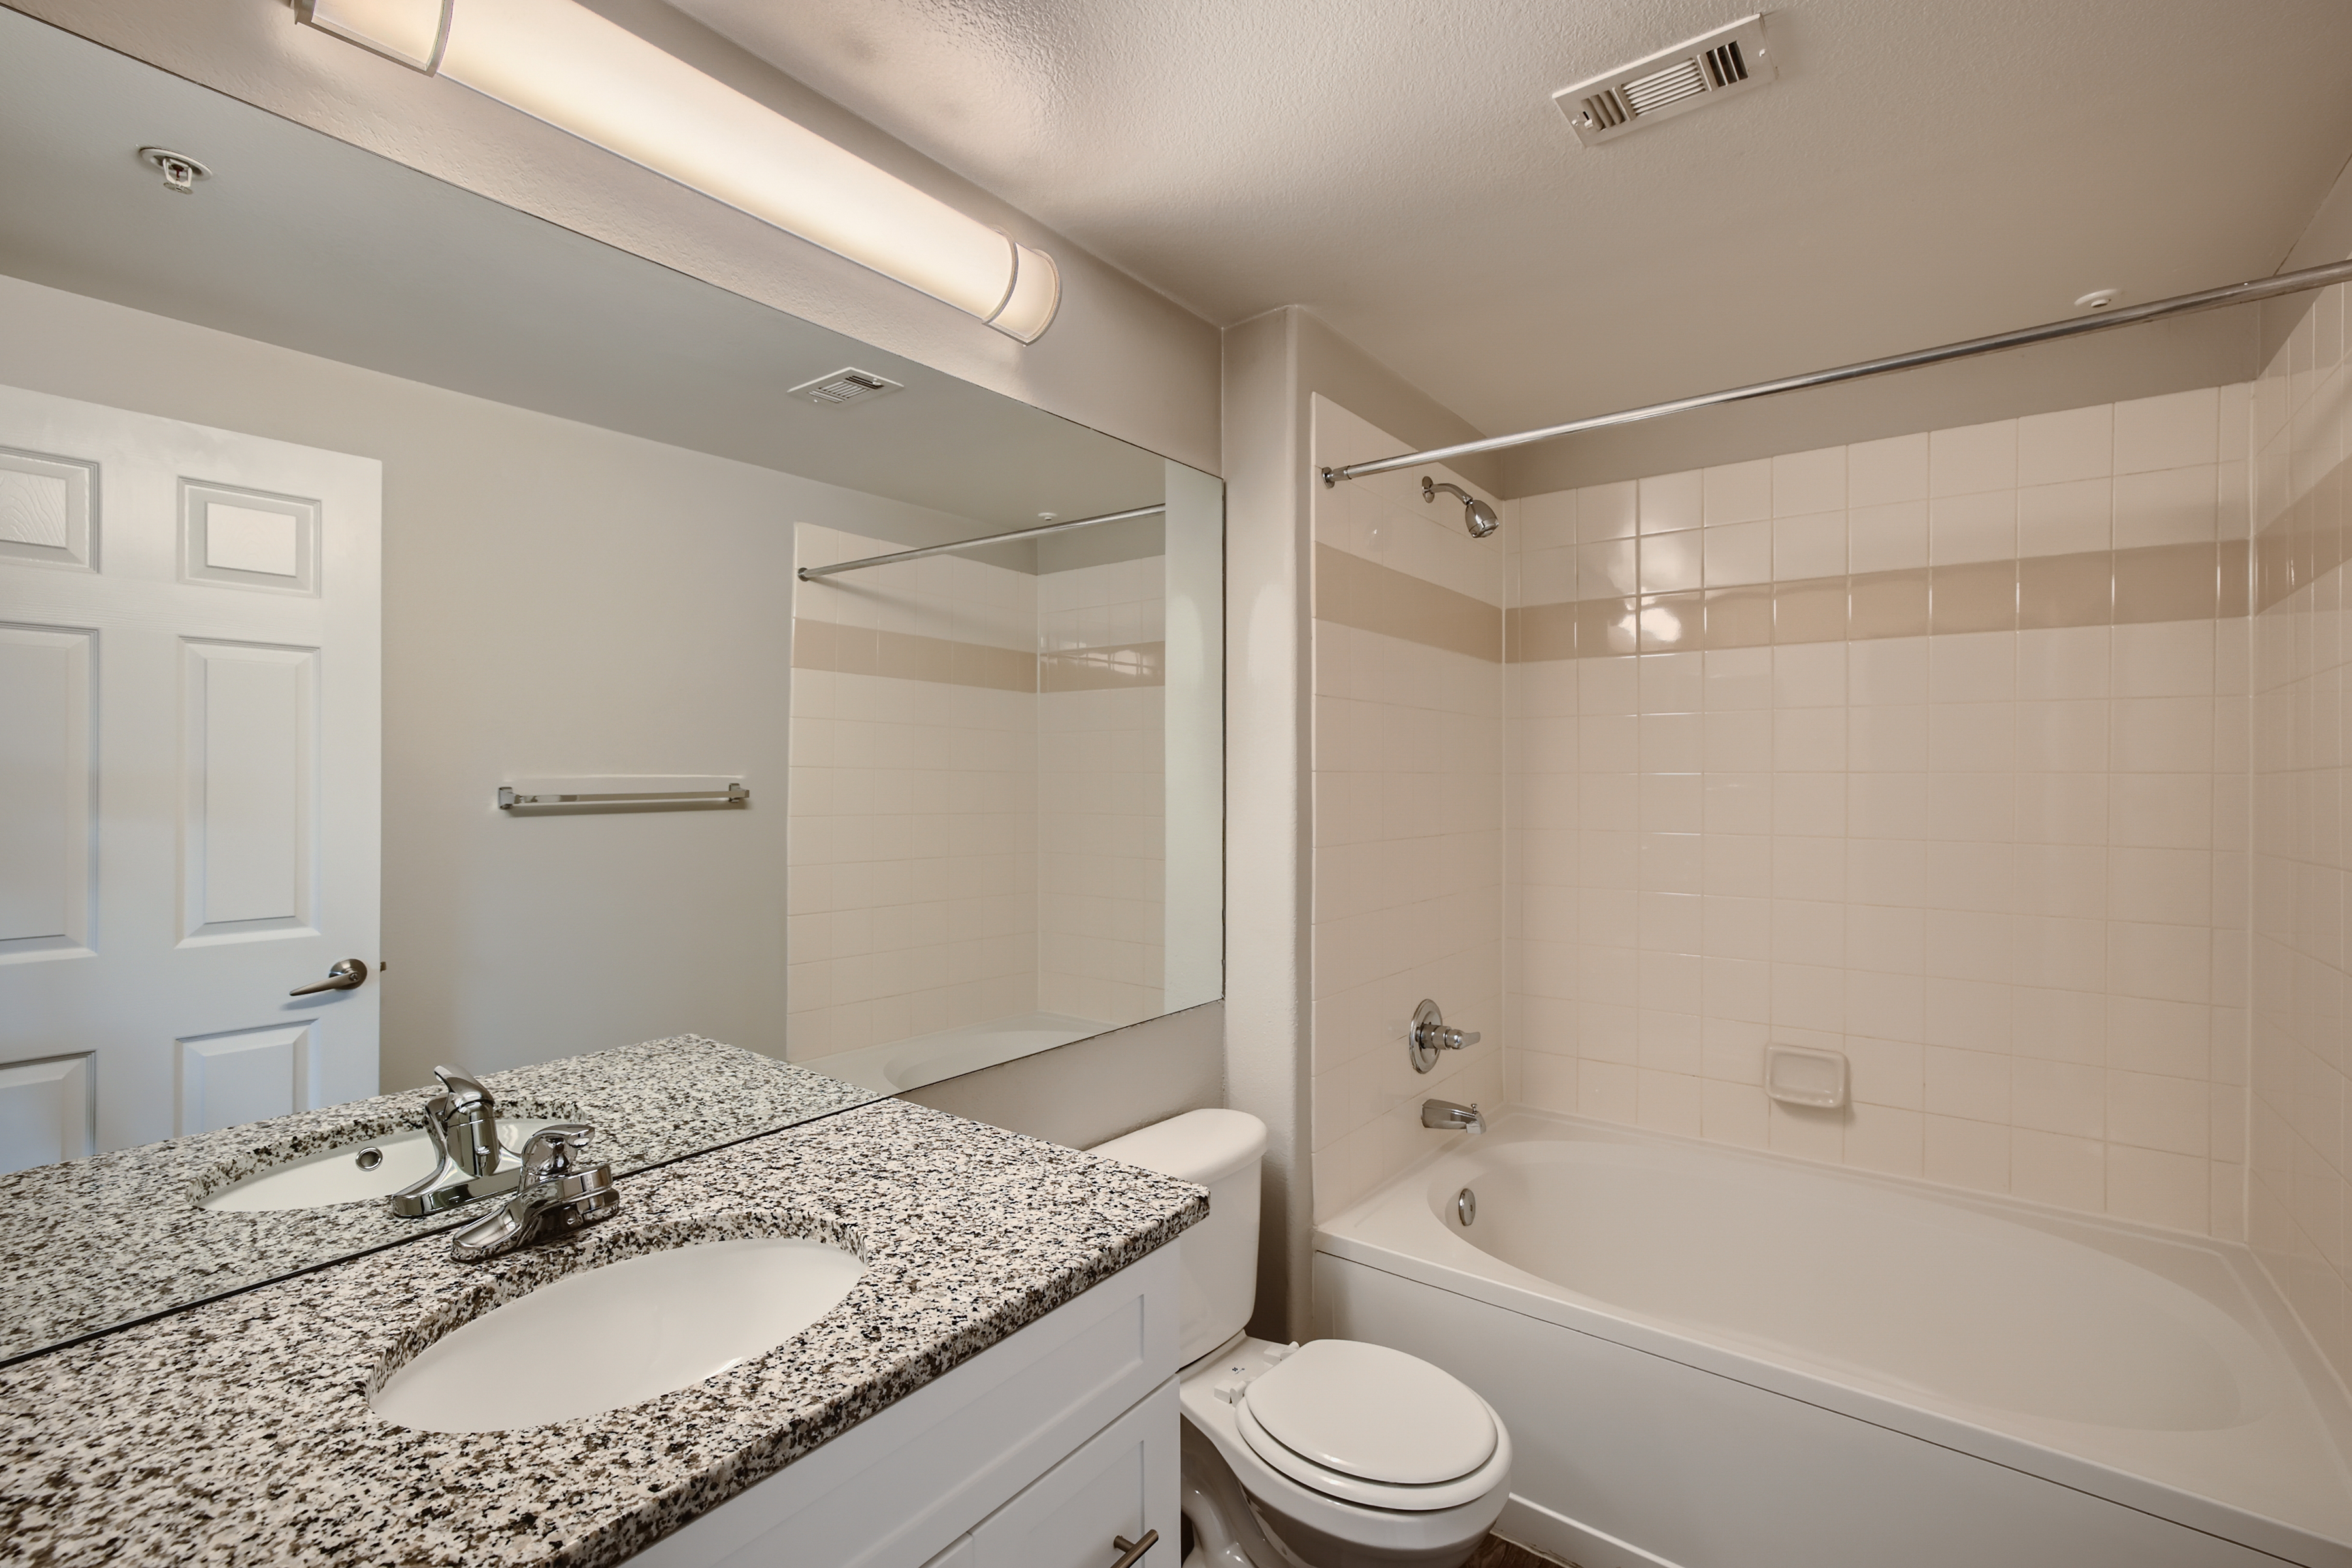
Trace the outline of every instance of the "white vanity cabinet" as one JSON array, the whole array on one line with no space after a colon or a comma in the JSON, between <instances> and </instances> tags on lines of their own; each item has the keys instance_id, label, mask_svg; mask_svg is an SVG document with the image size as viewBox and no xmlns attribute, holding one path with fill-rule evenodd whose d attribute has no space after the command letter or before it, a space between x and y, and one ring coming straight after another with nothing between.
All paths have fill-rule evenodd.
<instances>
[{"instance_id":1,"label":"white vanity cabinet","mask_svg":"<svg viewBox=\"0 0 2352 1568\"><path fill-rule=\"evenodd\" d=\"M1174 1247L1163 1247L900 1400L630 1559L633 1568L1113 1568L1127 1555L1113 1541L1138 1542L1155 1529L1159 1538L1129 1568L1179 1568L1179 1412L1176 1385L1180 1278Z\"/></svg>"}]
</instances>

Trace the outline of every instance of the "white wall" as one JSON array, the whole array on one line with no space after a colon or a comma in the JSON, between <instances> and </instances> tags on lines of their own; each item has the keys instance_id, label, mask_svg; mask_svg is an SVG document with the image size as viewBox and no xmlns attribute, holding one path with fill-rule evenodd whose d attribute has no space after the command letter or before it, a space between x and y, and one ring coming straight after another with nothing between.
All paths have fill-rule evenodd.
<instances>
[{"instance_id":1,"label":"white wall","mask_svg":"<svg viewBox=\"0 0 2352 1568\"><path fill-rule=\"evenodd\" d=\"M1413 446L1436 446L1478 434L1304 310L1289 307L1227 330L1224 356L1227 552L1226 1081L1230 1102L1269 1123L1255 1331L1284 1339L1306 1334L1313 1205L1311 1082L1308 1046L1312 831L1310 710L1312 510L1310 489L1311 400L1318 392ZM1492 478L1482 465L1466 470L1481 485Z\"/></svg>"},{"instance_id":2,"label":"white wall","mask_svg":"<svg viewBox=\"0 0 2352 1568\"><path fill-rule=\"evenodd\" d=\"M482 1070L689 1030L782 1054L784 806L791 526L795 518L873 530L939 520L914 508L479 400L19 281L0 278L0 383L379 458L384 463L384 1084L410 1088L450 1058ZM749 811L510 820L494 807L495 786L514 773L697 773L747 769L755 793Z\"/></svg>"}]
</instances>

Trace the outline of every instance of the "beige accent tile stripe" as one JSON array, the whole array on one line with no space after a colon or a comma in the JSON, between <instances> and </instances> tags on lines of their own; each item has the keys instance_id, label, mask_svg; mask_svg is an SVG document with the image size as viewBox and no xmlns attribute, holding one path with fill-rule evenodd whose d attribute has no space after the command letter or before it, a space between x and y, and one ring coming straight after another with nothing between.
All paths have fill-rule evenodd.
<instances>
[{"instance_id":1,"label":"beige accent tile stripe","mask_svg":"<svg viewBox=\"0 0 2352 1568\"><path fill-rule=\"evenodd\" d=\"M1039 690L1048 693L1158 687L1165 685L1165 641L1060 650L1039 656Z\"/></svg>"},{"instance_id":2,"label":"beige accent tile stripe","mask_svg":"<svg viewBox=\"0 0 2352 1568\"><path fill-rule=\"evenodd\" d=\"M792 663L795 668L898 678L1013 691L1033 692L1038 689L1038 658L1031 651L796 618L793 626Z\"/></svg>"},{"instance_id":3,"label":"beige accent tile stripe","mask_svg":"<svg viewBox=\"0 0 2352 1568\"><path fill-rule=\"evenodd\" d=\"M1315 558L1314 616L1319 619L1497 662L1503 658L1504 614L1499 607L1318 542Z\"/></svg>"},{"instance_id":4,"label":"beige accent tile stripe","mask_svg":"<svg viewBox=\"0 0 2352 1568\"><path fill-rule=\"evenodd\" d=\"M2254 546L2255 608L2266 610L2352 557L2352 542L2347 542L2347 527L2352 527L2352 459L2338 463L2300 499L2260 530Z\"/></svg>"},{"instance_id":5,"label":"beige accent tile stripe","mask_svg":"<svg viewBox=\"0 0 2352 1568\"><path fill-rule=\"evenodd\" d=\"M1511 662L1533 662L1654 651L1741 647L1999 630L2132 624L2247 616L2249 543L2242 541L2171 545L1797 580L1768 584L1550 604L1511 610L1505 616L1507 658ZM2333 547L2339 561L2345 547L2340 529Z\"/></svg>"}]
</instances>

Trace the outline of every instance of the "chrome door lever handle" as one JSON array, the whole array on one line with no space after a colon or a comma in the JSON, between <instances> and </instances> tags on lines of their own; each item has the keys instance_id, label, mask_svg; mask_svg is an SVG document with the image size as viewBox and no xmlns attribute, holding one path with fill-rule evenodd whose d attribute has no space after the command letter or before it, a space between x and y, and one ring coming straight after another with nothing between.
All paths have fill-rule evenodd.
<instances>
[{"instance_id":1,"label":"chrome door lever handle","mask_svg":"<svg viewBox=\"0 0 2352 1568\"><path fill-rule=\"evenodd\" d=\"M362 985L368 977L369 968L362 960L346 958L336 962L330 967L327 980L294 989L287 993L291 997L325 992L352 990Z\"/></svg>"},{"instance_id":2,"label":"chrome door lever handle","mask_svg":"<svg viewBox=\"0 0 2352 1568\"><path fill-rule=\"evenodd\" d=\"M1154 1529L1146 1531L1139 1540L1131 1542L1122 1536L1114 1536L1112 1545L1122 1554L1111 1568L1131 1568L1159 1541L1159 1532Z\"/></svg>"}]
</instances>

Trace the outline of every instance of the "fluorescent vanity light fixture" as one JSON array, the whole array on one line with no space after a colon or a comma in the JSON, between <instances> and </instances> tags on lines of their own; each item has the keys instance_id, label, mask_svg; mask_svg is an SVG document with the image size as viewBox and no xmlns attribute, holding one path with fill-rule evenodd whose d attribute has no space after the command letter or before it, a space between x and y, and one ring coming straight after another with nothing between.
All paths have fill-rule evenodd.
<instances>
[{"instance_id":1,"label":"fluorescent vanity light fixture","mask_svg":"<svg viewBox=\"0 0 2352 1568\"><path fill-rule=\"evenodd\" d=\"M1058 274L1051 258L921 192L569 0L295 0L298 20L428 75L449 79L960 309L1024 343L1034 342L1052 321L1059 301Z\"/></svg>"}]
</instances>

